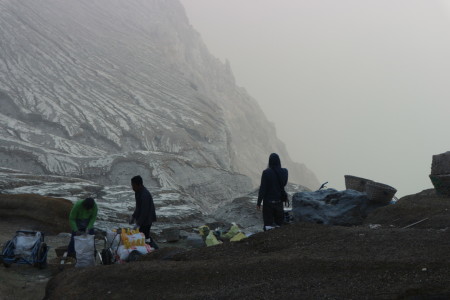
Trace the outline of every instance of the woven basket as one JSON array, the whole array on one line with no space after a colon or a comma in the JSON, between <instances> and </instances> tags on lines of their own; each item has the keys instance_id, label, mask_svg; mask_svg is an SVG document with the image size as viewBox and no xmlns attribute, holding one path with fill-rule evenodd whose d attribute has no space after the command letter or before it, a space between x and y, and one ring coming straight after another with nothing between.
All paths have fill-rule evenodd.
<instances>
[{"instance_id":1,"label":"woven basket","mask_svg":"<svg viewBox=\"0 0 450 300\"><path fill-rule=\"evenodd\" d=\"M372 180L367 179L350 175L345 175L345 181L346 189L350 189L361 192L365 192L366 185L368 182L372 182Z\"/></svg>"},{"instance_id":2,"label":"woven basket","mask_svg":"<svg viewBox=\"0 0 450 300\"><path fill-rule=\"evenodd\" d=\"M435 188L435 189L438 194L450 196L450 174L445 174L447 175L429 175L430 178L432 183Z\"/></svg>"},{"instance_id":3,"label":"woven basket","mask_svg":"<svg viewBox=\"0 0 450 300\"><path fill-rule=\"evenodd\" d=\"M432 159L431 174L432 175L446 175L450 174L450 151L448 152L436 155L433 155Z\"/></svg>"},{"instance_id":4,"label":"woven basket","mask_svg":"<svg viewBox=\"0 0 450 300\"><path fill-rule=\"evenodd\" d=\"M396 189L388 185L371 181L373 182L368 182L366 185L366 191L365 191L370 201L380 203L386 204L390 202L393 198L395 194L397 191Z\"/></svg>"}]
</instances>

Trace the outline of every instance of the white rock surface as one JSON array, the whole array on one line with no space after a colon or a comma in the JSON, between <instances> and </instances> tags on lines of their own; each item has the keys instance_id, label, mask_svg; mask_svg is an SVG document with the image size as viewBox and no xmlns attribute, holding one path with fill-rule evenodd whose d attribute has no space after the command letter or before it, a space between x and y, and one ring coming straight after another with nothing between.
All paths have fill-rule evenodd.
<instances>
[{"instance_id":1,"label":"white rock surface","mask_svg":"<svg viewBox=\"0 0 450 300\"><path fill-rule=\"evenodd\" d=\"M304 166L291 161L282 142L276 137L275 128L266 118L257 104L244 89L237 86L228 63L224 64L210 54L198 34L189 23L182 6L178 1L153 0L79 0L75 1L41 0L26 1L0 0L0 166L16 169L33 174L60 175L87 179L103 186L128 185L131 177L140 173L153 190L175 190L181 195L186 195L205 211L212 211L218 204L248 192L259 183L259 177L271 152L279 153L285 166L289 168L291 181L315 188L319 184L313 173ZM48 182L41 189L55 189Z\"/></svg>"}]
</instances>

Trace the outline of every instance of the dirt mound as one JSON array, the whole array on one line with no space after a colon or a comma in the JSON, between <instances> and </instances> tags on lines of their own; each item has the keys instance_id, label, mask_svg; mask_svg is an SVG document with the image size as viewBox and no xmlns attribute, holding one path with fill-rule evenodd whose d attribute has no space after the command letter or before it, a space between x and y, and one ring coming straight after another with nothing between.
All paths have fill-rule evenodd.
<instances>
[{"instance_id":1,"label":"dirt mound","mask_svg":"<svg viewBox=\"0 0 450 300\"><path fill-rule=\"evenodd\" d=\"M372 212L365 220L365 224L379 224L394 227L404 227L424 219L426 220L414 226L414 228L429 228L442 229L450 227L450 197L446 196L437 195L434 189L429 189L413 195L406 196L400 199L396 204L383 207Z\"/></svg>"},{"instance_id":2,"label":"dirt mound","mask_svg":"<svg viewBox=\"0 0 450 300\"><path fill-rule=\"evenodd\" d=\"M246 299L394 299L398 297L441 295L450 298L450 260L448 254L450 250L450 231L430 229L384 229L372 230L366 227L334 227L312 224L294 224L263 233L258 233L244 241L177 253L176 248L160 256L155 255L150 260L120 265L103 266L86 269L65 271L50 281L47 287L47 299L83 299L87 295L94 299ZM171 260L161 260L167 253Z\"/></svg>"},{"instance_id":3,"label":"dirt mound","mask_svg":"<svg viewBox=\"0 0 450 300\"><path fill-rule=\"evenodd\" d=\"M0 218L13 220L18 219L25 220L23 226L29 229L43 231L50 234L55 234L61 232L70 232L70 228L68 220L72 204L69 200L58 198L45 197L33 194L22 194L16 195L4 194L0 194Z\"/></svg>"}]
</instances>

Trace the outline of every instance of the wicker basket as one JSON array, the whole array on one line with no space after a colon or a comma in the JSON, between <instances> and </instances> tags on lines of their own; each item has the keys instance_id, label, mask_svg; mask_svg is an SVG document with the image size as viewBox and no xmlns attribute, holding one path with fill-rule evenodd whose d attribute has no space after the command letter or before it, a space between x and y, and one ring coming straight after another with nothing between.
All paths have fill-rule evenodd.
<instances>
[{"instance_id":1,"label":"wicker basket","mask_svg":"<svg viewBox=\"0 0 450 300\"><path fill-rule=\"evenodd\" d=\"M366 192L369 199L369 200L374 202L386 204L390 202L394 196L397 191L396 189L388 185L371 181L373 182L368 182L366 185Z\"/></svg>"},{"instance_id":2,"label":"wicker basket","mask_svg":"<svg viewBox=\"0 0 450 300\"><path fill-rule=\"evenodd\" d=\"M432 183L435 188L435 189L438 194L450 196L450 174L445 174L447 175L429 175L430 178Z\"/></svg>"},{"instance_id":3,"label":"wicker basket","mask_svg":"<svg viewBox=\"0 0 450 300\"><path fill-rule=\"evenodd\" d=\"M345 175L345 181L346 189L350 189L361 192L365 192L365 188L367 183L370 182L374 182L371 180L367 179L350 175Z\"/></svg>"},{"instance_id":4,"label":"wicker basket","mask_svg":"<svg viewBox=\"0 0 450 300\"><path fill-rule=\"evenodd\" d=\"M450 174L450 151L448 152L436 155L433 155L432 159L431 174L432 175L445 175Z\"/></svg>"}]
</instances>

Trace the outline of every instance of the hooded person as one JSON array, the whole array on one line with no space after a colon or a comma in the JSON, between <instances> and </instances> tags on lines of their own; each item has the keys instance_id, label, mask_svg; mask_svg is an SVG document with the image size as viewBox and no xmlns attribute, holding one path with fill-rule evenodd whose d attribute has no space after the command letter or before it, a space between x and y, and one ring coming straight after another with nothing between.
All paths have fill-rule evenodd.
<instances>
[{"instance_id":1,"label":"hooded person","mask_svg":"<svg viewBox=\"0 0 450 300\"><path fill-rule=\"evenodd\" d=\"M282 196L282 192L288 181L288 170L281 167L281 162L278 154L272 153L269 157L269 161L268 168L264 170L262 174L257 203L257 209L261 211L261 202L263 206L262 211L263 211L264 231L269 226L273 227L282 225L284 221L284 213Z\"/></svg>"},{"instance_id":2,"label":"hooded person","mask_svg":"<svg viewBox=\"0 0 450 300\"><path fill-rule=\"evenodd\" d=\"M134 212L130 218L130 225L136 223L139 227L140 232L144 233L147 242L151 241L150 235L150 231L152 223L156 221L156 215L154 202L152 196L148 190L143 184L142 177L138 175L132 178L131 181L132 188L135 193L135 198L136 204Z\"/></svg>"},{"instance_id":3,"label":"hooded person","mask_svg":"<svg viewBox=\"0 0 450 300\"><path fill-rule=\"evenodd\" d=\"M69 217L69 221L72 232L71 239L68 248L68 254L72 256L75 252L74 241L74 235L89 234L93 235L94 231L93 227L97 217L98 208L96 203L94 199L89 197L83 200L77 201L72 208Z\"/></svg>"}]
</instances>

